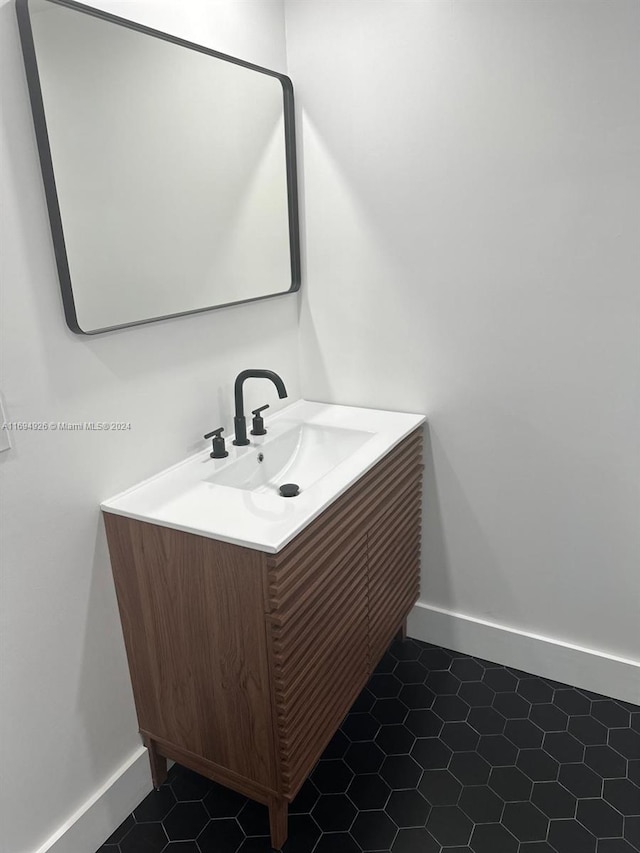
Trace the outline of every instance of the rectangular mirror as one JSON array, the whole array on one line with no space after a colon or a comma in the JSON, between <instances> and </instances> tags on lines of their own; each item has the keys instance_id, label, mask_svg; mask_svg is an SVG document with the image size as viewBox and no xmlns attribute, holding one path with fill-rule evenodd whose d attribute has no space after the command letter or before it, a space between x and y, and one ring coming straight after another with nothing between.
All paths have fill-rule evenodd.
<instances>
[{"instance_id":1,"label":"rectangular mirror","mask_svg":"<svg viewBox=\"0 0 640 853\"><path fill-rule=\"evenodd\" d=\"M90 334L296 291L300 283L293 93L289 77L68 0L15 0L66 319L74 333Z\"/></svg>"}]
</instances>

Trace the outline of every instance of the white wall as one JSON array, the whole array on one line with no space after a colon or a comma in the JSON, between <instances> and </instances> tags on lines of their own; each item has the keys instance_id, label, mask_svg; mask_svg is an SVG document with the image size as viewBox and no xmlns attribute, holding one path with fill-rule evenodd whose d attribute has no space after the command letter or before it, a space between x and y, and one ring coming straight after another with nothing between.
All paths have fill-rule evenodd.
<instances>
[{"instance_id":1,"label":"white wall","mask_svg":"<svg viewBox=\"0 0 640 853\"><path fill-rule=\"evenodd\" d=\"M0 384L10 421L130 421L129 432L13 432L13 450L0 455L2 494L1 696L0 700L2 805L0 848L8 853L32 853L133 757L140 744L102 523L98 509L99 501L204 445L203 432L222 424L232 428L232 383L239 369L253 366L274 368L285 379L291 399L299 397L297 338L297 297L290 296L89 338L73 336L64 323L13 4L0 0L0 47L4 112L2 156L3 210L2 374ZM177 34L286 72L282 2L259 0L148 4L142 1L95 4ZM276 408L276 392L265 382L246 385L252 407L268 401ZM131 809L120 812L110 815L111 830Z\"/></svg>"},{"instance_id":2,"label":"white wall","mask_svg":"<svg viewBox=\"0 0 640 853\"><path fill-rule=\"evenodd\" d=\"M425 412L430 422L424 514L423 627L436 635L437 607L450 617L452 645L458 614L640 662L640 403L639 182L638 177L640 4L626 0L286 0L289 67L298 95L304 185L306 272L301 330L303 390L307 398ZM510 651L511 637L505 633L494 653L523 668L534 663ZM622 693L640 698L640 672L634 685L619 685ZM590 674L592 689L607 689L607 681Z\"/></svg>"}]
</instances>

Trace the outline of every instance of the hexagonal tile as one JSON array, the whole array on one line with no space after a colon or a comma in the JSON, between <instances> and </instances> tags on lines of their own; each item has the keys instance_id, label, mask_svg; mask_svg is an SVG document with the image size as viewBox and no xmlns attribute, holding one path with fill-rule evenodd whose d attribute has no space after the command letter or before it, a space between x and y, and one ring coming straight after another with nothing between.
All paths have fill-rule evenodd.
<instances>
[{"instance_id":1,"label":"hexagonal tile","mask_svg":"<svg viewBox=\"0 0 640 853\"><path fill-rule=\"evenodd\" d=\"M311 778L320 793L344 793L349 786L354 774L348 766L343 760L326 760L322 759L317 765L312 774Z\"/></svg>"},{"instance_id":2,"label":"hexagonal tile","mask_svg":"<svg viewBox=\"0 0 640 853\"><path fill-rule=\"evenodd\" d=\"M322 758L327 759L336 759L343 758L351 742L341 730L337 730L323 753Z\"/></svg>"},{"instance_id":3,"label":"hexagonal tile","mask_svg":"<svg viewBox=\"0 0 640 853\"><path fill-rule=\"evenodd\" d=\"M558 762L542 749L535 750L521 750L518 756L516 764L526 775L534 781L552 781L557 779L559 767Z\"/></svg>"},{"instance_id":4,"label":"hexagonal tile","mask_svg":"<svg viewBox=\"0 0 640 853\"><path fill-rule=\"evenodd\" d=\"M201 853L201 849L195 841L191 840L192 841L172 841L167 844L162 853ZM235 853L235 848L230 852Z\"/></svg>"},{"instance_id":5,"label":"hexagonal tile","mask_svg":"<svg viewBox=\"0 0 640 853\"><path fill-rule=\"evenodd\" d=\"M362 713L350 713L341 725L341 730L351 742L373 740L380 726L378 722L372 714L368 712Z\"/></svg>"},{"instance_id":6,"label":"hexagonal tile","mask_svg":"<svg viewBox=\"0 0 640 853\"><path fill-rule=\"evenodd\" d=\"M467 722L480 734L502 734L505 728L507 722L503 716L493 708L487 707L473 707L468 715Z\"/></svg>"},{"instance_id":7,"label":"hexagonal tile","mask_svg":"<svg viewBox=\"0 0 640 853\"><path fill-rule=\"evenodd\" d=\"M214 783L202 776L194 772L183 767L179 767L171 779L170 785L178 801L191 801L202 800L211 789Z\"/></svg>"},{"instance_id":8,"label":"hexagonal tile","mask_svg":"<svg viewBox=\"0 0 640 853\"><path fill-rule=\"evenodd\" d=\"M270 840L268 836L263 836L259 837L249 837L244 840L238 849L237 853L271 853Z\"/></svg>"},{"instance_id":9,"label":"hexagonal tile","mask_svg":"<svg viewBox=\"0 0 640 853\"><path fill-rule=\"evenodd\" d=\"M536 782L533 787L533 792L531 796L531 800L548 818L574 818L576 809L576 798L558 782Z\"/></svg>"},{"instance_id":10,"label":"hexagonal tile","mask_svg":"<svg viewBox=\"0 0 640 853\"><path fill-rule=\"evenodd\" d=\"M229 818L236 817L247 801L246 797L224 786L215 783L203 801L207 814L212 818Z\"/></svg>"},{"instance_id":11,"label":"hexagonal tile","mask_svg":"<svg viewBox=\"0 0 640 853\"><path fill-rule=\"evenodd\" d=\"M585 748L585 755L584 762L603 778L613 778L624 777L626 774L626 762L624 757L616 751L607 746L590 746Z\"/></svg>"},{"instance_id":12,"label":"hexagonal tile","mask_svg":"<svg viewBox=\"0 0 640 853\"><path fill-rule=\"evenodd\" d=\"M506 692L514 692L518 683L518 679L504 668L487 669L483 677L483 682L497 693Z\"/></svg>"},{"instance_id":13,"label":"hexagonal tile","mask_svg":"<svg viewBox=\"0 0 640 853\"><path fill-rule=\"evenodd\" d=\"M283 853L311 853L316 850L316 845L321 834L321 830L311 815L291 815L288 822L289 830L289 838L283 849Z\"/></svg>"},{"instance_id":14,"label":"hexagonal tile","mask_svg":"<svg viewBox=\"0 0 640 853\"><path fill-rule=\"evenodd\" d=\"M408 712L406 705L396 698L391 698L387 699L381 699L377 700L371 710L372 715L381 725L394 724L398 724L404 722Z\"/></svg>"},{"instance_id":15,"label":"hexagonal tile","mask_svg":"<svg viewBox=\"0 0 640 853\"><path fill-rule=\"evenodd\" d=\"M590 745L605 744L607 741L607 729L599 722L591 716L574 716L569 720L568 731L578 740L585 745Z\"/></svg>"},{"instance_id":16,"label":"hexagonal tile","mask_svg":"<svg viewBox=\"0 0 640 853\"><path fill-rule=\"evenodd\" d=\"M121 853L140 853L141 850L145 853L160 853L166 846L168 839L162 824L160 823L145 823L143 824L135 824L124 837L120 842L120 849Z\"/></svg>"},{"instance_id":17,"label":"hexagonal tile","mask_svg":"<svg viewBox=\"0 0 640 853\"><path fill-rule=\"evenodd\" d=\"M640 815L640 788L628 779L609 779L604 782L603 797L622 814L628 816L636 816Z\"/></svg>"},{"instance_id":18,"label":"hexagonal tile","mask_svg":"<svg viewBox=\"0 0 640 853\"><path fill-rule=\"evenodd\" d=\"M424 684L422 685L407 685L403 686L399 694L399 700L409 709L426 709L431 708L436 695Z\"/></svg>"},{"instance_id":19,"label":"hexagonal tile","mask_svg":"<svg viewBox=\"0 0 640 853\"><path fill-rule=\"evenodd\" d=\"M505 802L524 800L528 800L532 790L533 784L531 780L526 776L516 767L492 768L489 781L489 787L495 791Z\"/></svg>"},{"instance_id":20,"label":"hexagonal tile","mask_svg":"<svg viewBox=\"0 0 640 853\"><path fill-rule=\"evenodd\" d=\"M474 826L461 809L456 806L435 806L431 812L426 825L427 829L441 845L448 846L467 844Z\"/></svg>"},{"instance_id":21,"label":"hexagonal tile","mask_svg":"<svg viewBox=\"0 0 640 853\"><path fill-rule=\"evenodd\" d=\"M640 760L629 760L628 763L627 775L630 780L635 784L640 787Z\"/></svg>"},{"instance_id":22,"label":"hexagonal tile","mask_svg":"<svg viewBox=\"0 0 640 853\"><path fill-rule=\"evenodd\" d=\"M163 825L169 840L194 840L210 820L209 815L202 802L178 802L163 820Z\"/></svg>"},{"instance_id":23,"label":"hexagonal tile","mask_svg":"<svg viewBox=\"0 0 640 853\"><path fill-rule=\"evenodd\" d=\"M431 807L416 789L393 791L385 807L385 811L400 828L423 827L430 813Z\"/></svg>"},{"instance_id":24,"label":"hexagonal tile","mask_svg":"<svg viewBox=\"0 0 640 853\"><path fill-rule=\"evenodd\" d=\"M640 734L629 727L628 729L612 729L609 733L609 745L622 755L628 759L640 759Z\"/></svg>"},{"instance_id":25,"label":"hexagonal tile","mask_svg":"<svg viewBox=\"0 0 640 853\"><path fill-rule=\"evenodd\" d=\"M550 821L548 840L552 847L560 853L595 853L596 847L596 838L575 819L559 819Z\"/></svg>"},{"instance_id":26,"label":"hexagonal tile","mask_svg":"<svg viewBox=\"0 0 640 853\"><path fill-rule=\"evenodd\" d=\"M568 688L557 690L554 695L554 704L566 713L572 715L589 714L591 706L591 701L574 688Z\"/></svg>"},{"instance_id":27,"label":"hexagonal tile","mask_svg":"<svg viewBox=\"0 0 640 853\"><path fill-rule=\"evenodd\" d=\"M391 790L384 780L377 774L356 776L353 780L347 791L347 795L359 810L379 810L384 808L390 794Z\"/></svg>"},{"instance_id":28,"label":"hexagonal tile","mask_svg":"<svg viewBox=\"0 0 640 853\"><path fill-rule=\"evenodd\" d=\"M517 687L517 693L522 696L531 703L546 703L551 702L553 695L553 690L543 681L539 678L531 677L520 680Z\"/></svg>"},{"instance_id":29,"label":"hexagonal tile","mask_svg":"<svg viewBox=\"0 0 640 853\"><path fill-rule=\"evenodd\" d=\"M602 799L593 799L589 800L580 800L577 807L576 818L580 823L597 837L616 837L622 835L623 827L623 817L619 812Z\"/></svg>"},{"instance_id":30,"label":"hexagonal tile","mask_svg":"<svg viewBox=\"0 0 640 853\"><path fill-rule=\"evenodd\" d=\"M503 715L507 719L527 718L530 714L531 706L529 702L515 692L508 693L498 693L495 698L492 706Z\"/></svg>"},{"instance_id":31,"label":"hexagonal tile","mask_svg":"<svg viewBox=\"0 0 640 853\"><path fill-rule=\"evenodd\" d=\"M450 654L443 649L436 647L426 649L421 653L420 658L421 663L430 671L447 670L450 666L452 662L452 658Z\"/></svg>"},{"instance_id":32,"label":"hexagonal tile","mask_svg":"<svg viewBox=\"0 0 640 853\"><path fill-rule=\"evenodd\" d=\"M411 828L409 829L400 829L396 837L392 847L392 853L440 853L441 847L427 830L423 828Z\"/></svg>"},{"instance_id":33,"label":"hexagonal tile","mask_svg":"<svg viewBox=\"0 0 640 853\"><path fill-rule=\"evenodd\" d=\"M622 728L629 726L630 715L628 711L612 700L600 700L592 703L591 708L591 715L608 728Z\"/></svg>"},{"instance_id":34,"label":"hexagonal tile","mask_svg":"<svg viewBox=\"0 0 640 853\"><path fill-rule=\"evenodd\" d=\"M598 853L638 853L638 847L634 846L632 847L626 840L619 838L617 839L600 839L598 842Z\"/></svg>"},{"instance_id":35,"label":"hexagonal tile","mask_svg":"<svg viewBox=\"0 0 640 853\"><path fill-rule=\"evenodd\" d=\"M316 847L314 849L314 853L337 853L338 850L341 853L361 853L361 848L352 837L347 833L334 833L321 836Z\"/></svg>"},{"instance_id":36,"label":"hexagonal tile","mask_svg":"<svg viewBox=\"0 0 640 853\"><path fill-rule=\"evenodd\" d=\"M363 712L370 711L376 699L376 698L366 686L361 692L351 708L351 712Z\"/></svg>"},{"instance_id":37,"label":"hexagonal tile","mask_svg":"<svg viewBox=\"0 0 640 853\"><path fill-rule=\"evenodd\" d=\"M578 762L582 761L584 754L584 746L571 735L567 732L549 732L544 735L543 749L561 763L574 762Z\"/></svg>"},{"instance_id":38,"label":"hexagonal tile","mask_svg":"<svg viewBox=\"0 0 640 853\"><path fill-rule=\"evenodd\" d=\"M507 721L504 731L504 735L519 748L539 748L542 744L544 734L536 725L529 720L525 719L516 719Z\"/></svg>"},{"instance_id":39,"label":"hexagonal tile","mask_svg":"<svg viewBox=\"0 0 640 853\"><path fill-rule=\"evenodd\" d=\"M426 770L421 778L419 786L419 791L428 802L432 805L455 805L458 801L462 788L458 780L447 770Z\"/></svg>"},{"instance_id":40,"label":"hexagonal tile","mask_svg":"<svg viewBox=\"0 0 640 853\"><path fill-rule=\"evenodd\" d=\"M319 792L311 779L307 779L304 783L292 802L289 805L289 814L302 814L310 812L320 796Z\"/></svg>"},{"instance_id":41,"label":"hexagonal tile","mask_svg":"<svg viewBox=\"0 0 640 853\"><path fill-rule=\"evenodd\" d=\"M404 685L417 684L423 683L427 675L427 671L423 665L418 661L413 660L411 661L402 661L397 664L394 670L394 674Z\"/></svg>"},{"instance_id":42,"label":"hexagonal tile","mask_svg":"<svg viewBox=\"0 0 640 853\"><path fill-rule=\"evenodd\" d=\"M421 767L408 755L388 756L384 761L380 771L382 778L395 790L416 787L417 783L420 778L422 771Z\"/></svg>"},{"instance_id":43,"label":"hexagonal tile","mask_svg":"<svg viewBox=\"0 0 640 853\"><path fill-rule=\"evenodd\" d=\"M466 720L470 710L470 706L459 697L454 695L437 696L431 709L444 721L462 721Z\"/></svg>"},{"instance_id":44,"label":"hexagonal tile","mask_svg":"<svg viewBox=\"0 0 640 853\"><path fill-rule=\"evenodd\" d=\"M437 737L441 733L443 726L443 722L432 710L413 710L409 711L404 724L416 737Z\"/></svg>"},{"instance_id":45,"label":"hexagonal tile","mask_svg":"<svg viewBox=\"0 0 640 853\"><path fill-rule=\"evenodd\" d=\"M369 851L387 849L391 846L396 834L396 828L393 822L384 811L365 811L358 814L351 828L351 834L361 847L363 851Z\"/></svg>"},{"instance_id":46,"label":"hexagonal tile","mask_svg":"<svg viewBox=\"0 0 640 853\"><path fill-rule=\"evenodd\" d=\"M477 708L491 706L495 698L496 694L492 689L482 682L467 682L462 684L457 692L459 696L473 708Z\"/></svg>"},{"instance_id":47,"label":"hexagonal tile","mask_svg":"<svg viewBox=\"0 0 640 853\"><path fill-rule=\"evenodd\" d=\"M210 821L199 835L197 841L197 849L203 853L235 853L241 844L245 836L235 819L231 818L225 818Z\"/></svg>"},{"instance_id":48,"label":"hexagonal tile","mask_svg":"<svg viewBox=\"0 0 640 853\"><path fill-rule=\"evenodd\" d=\"M454 753L449 766L450 772L464 785L485 785L490 775L491 767L476 751L471 751L465 752Z\"/></svg>"},{"instance_id":49,"label":"hexagonal tile","mask_svg":"<svg viewBox=\"0 0 640 853\"><path fill-rule=\"evenodd\" d=\"M438 695L453 695L458 693L461 683L459 679L453 674L447 671L434 671L429 673L425 681L428 688Z\"/></svg>"},{"instance_id":50,"label":"hexagonal tile","mask_svg":"<svg viewBox=\"0 0 640 853\"><path fill-rule=\"evenodd\" d=\"M489 762L489 764L496 767L501 766L507 766L515 764L518 754L518 750L516 746L503 735L482 735L477 748L478 753Z\"/></svg>"},{"instance_id":51,"label":"hexagonal tile","mask_svg":"<svg viewBox=\"0 0 640 853\"><path fill-rule=\"evenodd\" d=\"M453 660L450 667L450 671L463 682L467 682L480 681L484 674L484 667L474 659L470 658L458 658Z\"/></svg>"},{"instance_id":52,"label":"hexagonal tile","mask_svg":"<svg viewBox=\"0 0 640 853\"><path fill-rule=\"evenodd\" d=\"M386 698L397 697L403 684L393 675L382 673L378 674L376 673L371 678L367 686L368 690L377 698Z\"/></svg>"},{"instance_id":53,"label":"hexagonal tile","mask_svg":"<svg viewBox=\"0 0 640 853\"><path fill-rule=\"evenodd\" d=\"M396 658L387 652L381 659L378 663L375 669L376 673L391 673L395 668L398 662Z\"/></svg>"},{"instance_id":54,"label":"hexagonal tile","mask_svg":"<svg viewBox=\"0 0 640 853\"><path fill-rule=\"evenodd\" d=\"M268 835L270 830L268 810L266 806L249 799L239 814L237 820L246 835L251 836Z\"/></svg>"},{"instance_id":55,"label":"hexagonal tile","mask_svg":"<svg viewBox=\"0 0 640 853\"><path fill-rule=\"evenodd\" d=\"M397 640L392 643L388 653L394 657L399 661L412 660L417 660L420 656L423 650L421 646L417 642L410 638L403 640Z\"/></svg>"},{"instance_id":56,"label":"hexagonal tile","mask_svg":"<svg viewBox=\"0 0 640 853\"><path fill-rule=\"evenodd\" d=\"M547 817L530 802L513 802L506 804L501 823L517 838L521 841L528 841L545 840L549 822Z\"/></svg>"},{"instance_id":57,"label":"hexagonal tile","mask_svg":"<svg viewBox=\"0 0 640 853\"><path fill-rule=\"evenodd\" d=\"M323 832L329 832L348 831L356 816L357 810L350 799L344 794L321 795L312 812L313 818Z\"/></svg>"},{"instance_id":58,"label":"hexagonal tile","mask_svg":"<svg viewBox=\"0 0 640 853\"><path fill-rule=\"evenodd\" d=\"M344 760L354 773L359 774L375 773L379 770L385 757L385 753L373 742L360 742L351 744L345 755Z\"/></svg>"},{"instance_id":59,"label":"hexagonal tile","mask_svg":"<svg viewBox=\"0 0 640 853\"><path fill-rule=\"evenodd\" d=\"M581 763L577 764L566 764L562 765L559 775L559 782L574 795L579 798L594 797L600 796L602 789L602 778L584 764Z\"/></svg>"},{"instance_id":60,"label":"hexagonal tile","mask_svg":"<svg viewBox=\"0 0 640 853\"><path fill-rule=\"evenodd\" d=\"M437 738L419 738L415 743L411 751L412 757L425 769L431 769L446 768L450 761L452 754L451 750Z\"/></svg>"},{"instance_id":61,"label":"hexagonal tile","mask_svg":"<svg viewBox=\"0 0 640 853\"><path fill-rule=\"evenodd\" d=\"M440 736L444 743L454 751L469 751L475 749L479 741L479 736L475 730L467 723L463 722L451 722L444 725Z\"/></svg>"},{"instance_id":62,"label":"hexagonal tile","mask_svg":"<svg viewBox=\"0 0 640 853\"><path fill-rule=\"evenodd\" d=\"M474 827L473 834L470 842L470 846L474 853L509 853L517 853L518 847L518 842L503 825L494 823L495 824L479 824Z\"/></svg>"},{"instance_id":63,"label":"hexagonal tile","mask_svg":"<svg viewBox=\"0 0 640 853\"><path fill-rule=\"evenodd\" d=\"M464 787L459 800L458 805L475 824L499 822L504 808L504 801L499 797L486 785Z\"/></svg>"},{"instance_id":64,"label":"hexagonal tile","mask_svg":"<svg viewBox=\"0 0 640 853\"><path fill-rule=\"evenodd\" d=\"M640 818L636 817L627 817L625 820L624 837L636 850L640 850Z\"/></svg>"},{"instance_id":65,"label":"hexagonal tile","mask_svg":"<svg viewBox=\"0 0 640 853\"><path fill-rule=\"evenodd\" d=\"M547 704L542 704L532 705L529 719L545 732L558 731L564 731L567 729L568 719L567 715L559 708L548 702Z\"/></svg>"},{"instance_id":66,"label":"hexagonal tile","mask_svg":"<svg viewBox=\"0 0 640 853\"><path fill-rule=\"evenodd\" d=\"M137 823L151 822L158 822L163 820L176 803L176 799L171 788L167 785L163 785L160 789L151 791L134 811L133 815ZM245 801L245 797L239 796L240 803L238 810ZM229 791L229 789L223 788L222 791Z\"/></svg>"},{"instance_id":67,"label":"hexagonal tile","mask_svg":"<svg viewBox=\"0 0 640 853\"><path fill-rule=\"evenodd\" d=\"M416 739L412 732L403 725L386 725L381 728L376 737L376 742L386 755L405 754L410 753Z\"/></svg>"}]
</instances>

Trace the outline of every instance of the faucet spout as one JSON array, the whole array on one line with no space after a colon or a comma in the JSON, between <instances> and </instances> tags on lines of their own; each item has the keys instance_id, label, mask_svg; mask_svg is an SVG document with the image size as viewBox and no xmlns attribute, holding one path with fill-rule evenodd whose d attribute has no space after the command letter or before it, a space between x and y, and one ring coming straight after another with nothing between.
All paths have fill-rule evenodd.
<instances>
[{"instance_id":1,"label":"faucet spout","mask_svg":"<svg viewBox=\"0 0 640 853\"><path fill-rule=\"evenodd\" d=\"M240 372L236 378L234 386L235 409L234 424L235 437L232 444L242 446L250 443L246 435L246 422L244 412L243 387L245 381L249 378L263 378L268 379L275 385L279 398L283 399L287 397L287 392L283 380L274 371L262 369L248 369Z\"/></svg>"}]
</instances>

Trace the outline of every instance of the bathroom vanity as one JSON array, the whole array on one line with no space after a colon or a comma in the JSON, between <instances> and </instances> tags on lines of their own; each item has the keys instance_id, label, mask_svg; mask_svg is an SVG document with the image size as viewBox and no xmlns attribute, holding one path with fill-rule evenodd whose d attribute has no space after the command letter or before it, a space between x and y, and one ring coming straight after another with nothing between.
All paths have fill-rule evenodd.
<instances>
[{"instance_id":1,"label":"bathroom vanity","mask_svg":"<svg viewBox=\"0 0 640 853\"><path fill-rule=\"evenodd\" d=\"M299 402L270 419L268 434L219 462L203 452L102 505L140 729L149 751L154 785L161 785L168 758L269 806L272 845L279 849L286 840L288 803L293 799L396 634L403 632L407 615L418 597L422 466L422 416ZM278 453L287 440L291 443L282 472L303 481L299 497L283 498L274 490L281 473L266 472L263 482L256 482L254 470ZM353 446L341 461L331 464L331 447L341 450L350 441ZM318 463L314 482L304 483L304 473ZM346 422L366 438L350 439ZM327 471L318 461L327 450Z\"/></svg>"}]
</instances>

